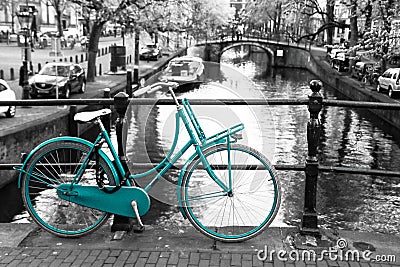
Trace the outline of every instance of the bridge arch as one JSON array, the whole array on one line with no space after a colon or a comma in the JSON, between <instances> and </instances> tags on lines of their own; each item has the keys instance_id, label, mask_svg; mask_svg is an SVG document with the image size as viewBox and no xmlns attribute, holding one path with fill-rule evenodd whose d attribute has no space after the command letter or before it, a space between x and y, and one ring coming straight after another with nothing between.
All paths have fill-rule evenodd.
<instances>
[{"instance_id":1,"label":"bridge arch","mask_svg":"<svg viewBox=\"0 0 400 267\"><path fill-rule=\"evenodd\" d=\"M254 42L244 41L242 42L235 42L231 43L228 45L223 47L220 51L219 56L219 60L220 60L223 53L228 50L235 47L245 45L249 46L253 46L258 47L264 50L268 56L270 60L268 61L270 62L269 66L275 66L275 62L274 51L270 48L269 47L257 42Z\"/></svg>"}]
</instances>

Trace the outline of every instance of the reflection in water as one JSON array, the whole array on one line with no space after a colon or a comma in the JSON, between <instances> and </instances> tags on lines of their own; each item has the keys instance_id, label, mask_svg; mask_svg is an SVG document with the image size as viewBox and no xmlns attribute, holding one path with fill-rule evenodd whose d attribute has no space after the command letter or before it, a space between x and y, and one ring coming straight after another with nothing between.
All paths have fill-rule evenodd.
<instances>
[{"instance_id":1,"label":"reflection in water","mask_svg":"<svg viewBox=\"0 0 400 267\"><path fill-rule=\"evenodd\" d=\"M319 177L317 206L320 226L341 229L372 231L387 233L399 233L398 224L400 217L400 188L399 181L392 178L362 175L322 173ZM375 126L371 116L348 108L332 107L324 107L320 114L322 126L321 142L319 148L321 164L326 165L394 170L399 170L400 149L398 143L393 137ZM235 49L224 53L221 67L211 64L206 69L207 82L198 89L180 94L180 97L194 98L229 98L223 87L231 88L240 98L303 98L310 94L309 81L316 78L306 71L293 69L279 69L267 70L268 58L264 53L248 53L240 60L231 60L236 57ZM246 142L264 153L273 163L284 164L303 164L307 153L306 126L310 116L306 106L282 106L264 107L252 106L256 118L259 119L257 127L245 120L247 138ZM304 192L304 173L281 171L282 198L281 209L273 225L298 225L302 215ZM152 131L144 136L152 139L147 150L159 153L158 158L164 155L171 144L173 128L165 125L173 125L173 107L158 106L150 124L157 126L157 132ZM165 206L160 219L154 218L158 224L182 224L182 218L175 209ZM211 114L206 112L210 107L196 106L195 111L201 117L203 113L206 125L210 125ZM173 198L175 193L173 186L167 187L163 185L155 190ZM321 92L325 98L335 99L339 97L332 89L325 87ZM217 110L214 114L240 113L237 108L230 106L223 110ZM237 70L247 76L254 84L239 76ZM157 97L169 97L164 93L157 93ZM133 131L138 127L133 123ZM228 127L223 123L217 126ZM143 134L134 135L136 139ZM227 66L234 66L235 71ZM138 152L142 150L134 148Z\"/></svg>"},{"instance_id":2,"label":"reflection in water","mask_svg":"<svg viewBox=\"0 0 400 267\"><path fill-rule=\"evenodd\" d=\"M398 179L374 176L324 173L319 176L317 205L320 221L323 226L344 229L351 229L389 233L399 233L398 224L400 217L400 185ZM372 168L392 170L399 170L399 144L397 140L374 125L374 119L368 114L346 108L330 107L322 110L320 115L322 126L321 142L319 148L321 164L326 165L342 166L360 168ZM306 124L309 116L306 107L294 106L275 106L275 110L276 140L276 162L293 164L303 163L307 152L306 141ZM263 54L250 55L249 60L235 65L245 71L253 67L253 71L246 72L255 83L259 84L267 97L304 97L311 93L308 87L309 80L315 78L306 72L292 69L284 70L277 70L275 74L268 76L257 76L264 69ZM300 221L303 202L304 173L282 172L282 187L284 191L282 205L283 216L288 224L297 225ZM324 88L322 92L323 96L331 99L340 97L331 88ZM230 62L228 54L226 60Z\"/></svg>"}]
</instances>

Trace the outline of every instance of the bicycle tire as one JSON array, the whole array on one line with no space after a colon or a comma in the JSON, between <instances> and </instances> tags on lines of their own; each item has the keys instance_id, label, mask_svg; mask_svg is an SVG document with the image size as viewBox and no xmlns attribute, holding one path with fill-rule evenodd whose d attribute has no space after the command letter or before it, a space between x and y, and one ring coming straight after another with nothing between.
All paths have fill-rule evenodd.
<instances>
[{"instance_id":1,"label":"bicycle tire","mask_svg":"<svg viewBox=\"0 0 400 267\"><path fill-rule=\"evenodd\" d=\"M25 172L22 176L21 191L24 205L33 220L43 229L51 233L61 237L78 237L86 235L96 230L107 221L110 215L109 213L82 206L59 198L57 194L57 184L71 182L83 159L90 150L89 146L78 141L67 141L63 140L50 143L40 148L29 160L26 165ZM100 155L99 159L100 173L106 179L105 184L111 185L115 185L115 179L110 168L104 159ZM95 161L91 160L79 184L96 185L95 170Z\"/></svg>"},{"instance_id":2,"label":"bicycle tire","mask_svg":"<svg viewBox=\"0 0 400 267\"><path fill-rule=\"evenodd\" d=\"M280 184L275 170L266 157L254 149L240 144L231 144L230 148L232 175L232 195L218 195L223 190L211 178L201 164L201 160L198 155L189 163L182 180L180 191L180 203L185 214L193 226L203 234L213 239L224 242L241 242L255 237L271 224L278 211L280 203ZM220 144L207 149L203 152L218 178L228 185L228 174L227 165L228 145ZM247 170L242 169L245 165Z\"/></svg>"}]
</instances>

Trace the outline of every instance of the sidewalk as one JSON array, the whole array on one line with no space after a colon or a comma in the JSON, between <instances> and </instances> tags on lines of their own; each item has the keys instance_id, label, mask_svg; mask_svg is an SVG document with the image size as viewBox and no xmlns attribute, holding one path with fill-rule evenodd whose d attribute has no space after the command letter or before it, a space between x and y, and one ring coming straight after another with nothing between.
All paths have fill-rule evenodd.
<instances>
[{"instance_id":1,"label":"sidewalk","mask_svg":"<svg viewBox=\"0 0 400 267\"><path fill-rule=\"evenodd\" d=\"M16 116L13 118L1 118L0 129L0 136L4 136L14 132L18 129L18 131L32 126L38 124L39 121L46 120L48 116L56 116L60 113L64 113L69 112L69 108L62 106L59 107L55 106L34 106L30 107L17 107ZM83 95L81 94L72 94L70 98L96 98L95 97L101 98L103 93L101 92L106 88L125 88L126 82L126 77L123 75L106 75L97 77L95 82L87 83L86 91Z\"/></svg>"},{"instance_id":2,"label":"sidewalk","mask_svg":"<svg viewBox=\"0 0 400 267\"><path fill-rule=\"evenodd\" d=\"M306 251L320 255L324 248L327 252L330 246L314 246L302 245L295 247L290 247L290 240L296 238L297 228L269 228L259 236L243 243L235 243L231 244L216 242L200 234L192 227L181 227L168 229L156 226L146 226L146 231L142 233L126 233L121 239L115 240L109 226L104 226L97 231L84 237L76 239L63 239L52 235L40 229L34 224L0 224L0 265L5 266L304 266L308 265L333 266L400 266L400 237L377 234L346 231L333 232L329 235L344 239L349 246L342 251L342 261L337 256L341 253L332 253L330 260L326 251L324 260L318 257L302 260L301 253ZM396 258L397 262L374 262L365 260L362 256L365 249L375 250L370 254L366 254L372 259L379 255L381 259L392 260ZM335 245L335 239L328 245ZM351 255L359 256L359 261ZM295 260L297 254L299 261Z\"/></svg>"},{"instance_id":3,"label":"sidewalk","mask_svg":"<svg viewBox=\"0 0 400 267\"><path fill-rule=\"evenodd\" d=\"M52 106L35 106L27 108L21 107L17 107L16 116L13 118L1 118L0 131L0 137L16 131L16 128L21 129L30 127L38 123L38 121L45 120L48 115L56 116L60 113L68 112L68 110L62 107ZM83 94L72 94L71 99L88 98L101 98L103 95L103 91L106 87L112 89L112 92L118 90L124 90L126 85L126 75L112 75L104 74L95 78L95 82L88 82L86 86L86 92ZM163 64L169 57L164 57L157 61L152 61L148 62L142 61L140 63L140 77L142 77L156 69ZM22 89L18 84L17 80L7 82L17 95L17 99L21 99ZM102 60L105 65L110 55L107 56L102 56L98 61ZM127 65L127 69L133 69L131 65Z\"/></svg>"}]
</instances>

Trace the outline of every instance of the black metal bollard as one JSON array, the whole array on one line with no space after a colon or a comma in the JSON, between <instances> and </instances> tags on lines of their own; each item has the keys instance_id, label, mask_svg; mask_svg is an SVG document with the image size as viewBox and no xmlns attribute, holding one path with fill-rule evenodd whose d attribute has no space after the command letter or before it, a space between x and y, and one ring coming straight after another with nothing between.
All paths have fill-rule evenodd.
<instances>
[{"instance_id":1,"label":"black metal bollard","mask_svg":"<svg viewBox=\"0 0 400 267\"><path fill-rule=\"evenodd\" d=\"M0 73L0 79L4 79L4 72L1 68Z\"/></svg>"},{"instance_id":2,"label":"black metal bollard","mask_svg":"<svg viewBox=\"0 0 400 267\"><path fill-rule=\"evenodd\" d=\"M319 92L322 87L322 83L317 80L312 80L310 83L310 88L313 92L309 97L308 109L310 113L310 119L307 126L308 155L306 159L305 182L305 192L303 216L300 229L301 233L310 235L319 236L317 212L316 209L317 183L319 168L317 153L321 130L321 125L319 119L319 113L322 108L322 97Z\"/></svg>"},{"instance_id":3,"label":"black metal bollard","mask_svg":"<svg viewBox=\"0 0 400 267\"><path fill-rule=\"evenodd\" d=\"M79 60L78 55L75 55L75 63L78 64L79 62Z\"/></svg>"},{"instance_id":4,"label":"black metal bollard","mask_svg":"<svg viewBox=\"0 0 400 267\"><path fill-rule=\"evenodd\" d=\"M129 171L127 167L127 160L125 154L125 150L126 140L124 140L124 135L126 139L126 137L123 133L123 128L125 121L125 114L129 103L127 93L121 92L114 96L114 105L117 112L118 117L116 123L116 132L118 148L118 155L125 169L125 171ZM129 231L133 228L132 221L130 218L118 215L114 215L114 219L111 228L111 232L120 231Z\"/></svg>"},{"instance_id":5,"label":"black metal bollard","mask_svg":"<svg viewBox=\"0 0 400 267\"><path fill-rule=\"evenodd\" d=\"M130 70L127 71L126 82L126 92L130 98L131 96L132 98L132 71Z\"/></svg>"},{"instance_id":6,"label":"black metal bollard","mask_svg":"<svg viewBox=\"0 0 400 267\"><path fill-rule=\"evenodd\" d=\"M15 80L15 75L14 68L10 68L10 80Z\"/></svg>"}]
</instances>

